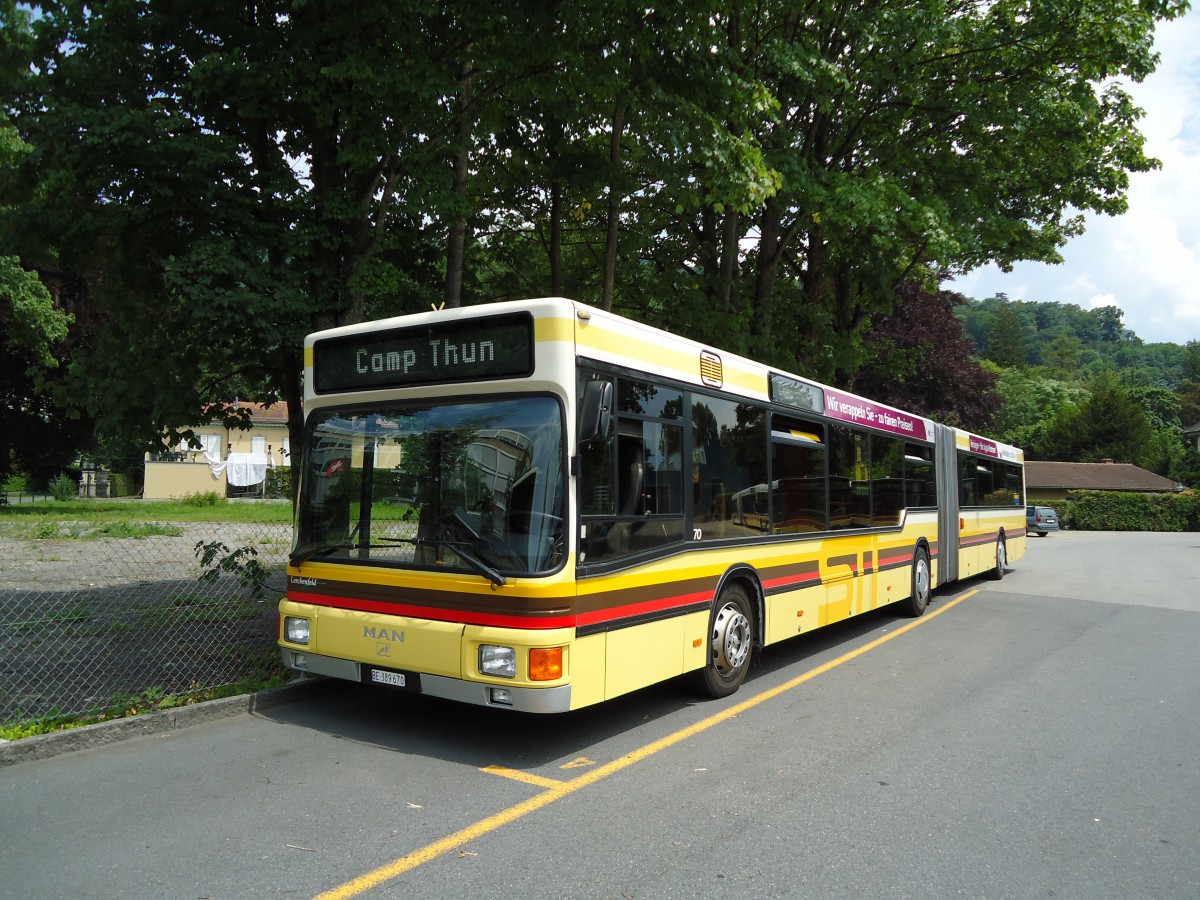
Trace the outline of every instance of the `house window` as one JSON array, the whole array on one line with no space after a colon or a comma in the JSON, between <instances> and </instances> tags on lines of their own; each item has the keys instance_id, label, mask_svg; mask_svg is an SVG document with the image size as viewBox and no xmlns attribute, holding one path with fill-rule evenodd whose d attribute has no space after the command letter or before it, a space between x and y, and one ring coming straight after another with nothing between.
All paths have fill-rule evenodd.
<instances>
[{"instance_id":1,"label":"house window","mask_svg":"<svg viewBox=\"0 0 1200 900\"><path fill-rule=\"evenodd\" d=\"M200 441L203 454L207 457L216 458L220 458L221 454L221 436L218 434L200 434L196 436Z\"/></svg>"}]
</instances>

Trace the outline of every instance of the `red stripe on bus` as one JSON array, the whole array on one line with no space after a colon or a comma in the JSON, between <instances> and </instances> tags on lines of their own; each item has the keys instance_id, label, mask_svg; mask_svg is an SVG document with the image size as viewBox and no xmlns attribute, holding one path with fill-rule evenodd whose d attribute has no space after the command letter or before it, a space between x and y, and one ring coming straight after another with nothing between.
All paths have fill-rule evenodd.
<instances>
[{"instance_id":1,"label":"red stripe on bus","mask_svg":"<svg viewBox=\"0 0 1200 900\"><path fill-rule=\"evenodd\" d=\"M579 614L577 620L579 625L592 625L645 614L668 611L697 604L707 604L712 596L710 592L701 591L694 593L660 598L653 600Z\"/></svg>"},{"instance_id":2,"label":"red stripe on bus","mask_svg":"<svg viewBox=\"0 0 1200 900\"><path fill-rule=\"evenodd\" d=\"M576 616L570 615L536 616L531 617L444 609L362 599L343 596L297 592L288 592L288 599L297 602L326 607L421 618L437 621L488 626L534 629L540 630L576 626Z\"/></svg>"},{"instance_id":3,"label":"red stripe on bus","mask_svg":"<svg viewBox=\"0 0 1200 900\"><path fill-rule=\"evenodd\" d=\"M548 629L600 624L651 613L666 612L699 604L707 604L711 598L711 593L702 591L689 594L672 596L575 615L521 616L444 609L304 592L289 592L288 599L297 602L326 607L475 625L544 630Z\"/></svg>"},{"instance_id":4,"label":"red stripe on bus","mask_svg":"<svg viewBox=\"0 0 1200 900\"><path fill-rule=\"evenodd\" d=\"M771 590L777 588L820 583L821 579L819 572L814 571L801 573L797 575L790 575L762 581L764 590Z\"/></svg>"}]
</instances>

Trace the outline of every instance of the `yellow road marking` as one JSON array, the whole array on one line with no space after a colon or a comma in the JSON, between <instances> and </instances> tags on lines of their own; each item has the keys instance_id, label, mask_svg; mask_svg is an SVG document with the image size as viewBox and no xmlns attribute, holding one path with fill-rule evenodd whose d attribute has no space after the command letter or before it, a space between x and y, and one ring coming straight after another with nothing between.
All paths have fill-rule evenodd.
<instances>
[{"instance_id":1,"label":"yellow road marking","mask_svg":"<svg viewBox=\"0 0 1200 900\"><path fill-rule=\"evenodd\" d=\"M561 769L585 768L596 764L595 762L586 757L579 757L574 760L560 766Z\"/></svg>"},{"instance_id":2,"label":"yellow road marking","mask_svg":"<svg viewBox=\"0 0 1200 900\"><path fill-rule=\"evenodd\" d=\"M559 789L564 785L563 781L517 770L497 765L489 765L481 769L483 772L538 786L544 787L552 790Z\"/></svg>"},{"instance_id":3,"label":"yellow road marking","mask_svg":"<svg viewBox=\"0 0 1200 900\"><path fill-rule=\"evenodd\" d=\"M442 855L515 821L583 788L591 785L795 688L878 647L947 611L978 592L975 588L957 597L922 617L773 688L769 689L566 782L534 776L497 766L489 766L483 770L547 788L543 792L319 895L314 900L342 900L359 895Z\"/></svg>"}]
</instances>

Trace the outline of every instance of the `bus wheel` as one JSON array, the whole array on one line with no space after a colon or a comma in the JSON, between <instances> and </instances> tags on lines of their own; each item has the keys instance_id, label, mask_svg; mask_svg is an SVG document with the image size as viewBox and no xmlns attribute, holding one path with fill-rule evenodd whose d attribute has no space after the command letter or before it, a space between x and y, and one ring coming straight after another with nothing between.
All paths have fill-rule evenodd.
<instances>
[{"instance_id":1,"label":"bus wheel","mask_svg":"<svg viewBox=\"0 0 1200 900\"><path fill-rule=\"evenodd\" d=\"M745 679L749 666L753 641L752 610L750 599L743 586L735 584L723 591L717 602L710 625L710 661L699 674L699 686L703 692L714 698L720 698L734 694Z\"/></svg>"},{"instance_id":2,"label":"bus wheel","mask_svg":"<svg viewBox=\"0 0 1200 900\"><path fill-rule=\"evenodd\" d=\"M1007 562L1005 541L1003 537L999 537L996 546L996 566L991 575L994 580L999 581L1003 579L1005 572Z\"/></svg>"},{"instance_id":3,"label":"bus wheel","mask_svg":"<svg viewBox=\"0 0 1200 900\"><path fill-rule=\"evenodd\" d=\"M902 610L907 616L918 617L922 615L928 604L931 592L931 569L928 551L922 546L915 551L912 567L912 573L911 596L900 605Z\"/></svg>"}]
</instances>

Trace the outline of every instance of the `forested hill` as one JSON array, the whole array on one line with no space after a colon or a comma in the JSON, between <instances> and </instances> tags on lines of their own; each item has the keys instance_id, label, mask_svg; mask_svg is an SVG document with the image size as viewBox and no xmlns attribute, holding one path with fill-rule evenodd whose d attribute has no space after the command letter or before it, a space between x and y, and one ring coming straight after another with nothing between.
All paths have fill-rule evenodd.
<instances>
[{"instance_id":1,"label":"forested hill","mask_svg":"<svg viewBox=\"0 0 1200 900\"><path fill-rule=\"evenodd\" d=\"M1009 301L1001 295L983 300L967 300L955 309L986 368L996 372L1001 405L991 430L996 437L1023 448L1030 459L1093 461L1109 458L1138 465L1191 486L1200 485L1200 455L1182 435L1182 429L1200 421L1200 341L1192 340L1186 346L1172 343L1146 343L1123 325L1121 310L1113 305L1086 311L1077 305L1051 302Z\"/></svg>"},{"instance_id":2,"label":"forested hill","mask_svg":"<svg viewBox=\"0 0 1200 900\"><path fill-rule=\"evenodd\" d=\"M983 300L971 300L955 309L981 356L1003 367L1038 367L1072 376L1093 374L1103 368L1123 373L1124 379L1142 385L1164 387L1175 392L1181 391L1197 374L1188 370L1189 353L1195 357L1194 341L1188 346L1172 343L1146 343L1123 325L1123 312L1115 305L1086 310L1077 305L1053 302L1009 301L1002 294Z\"/></svg>"}]
</instances>

